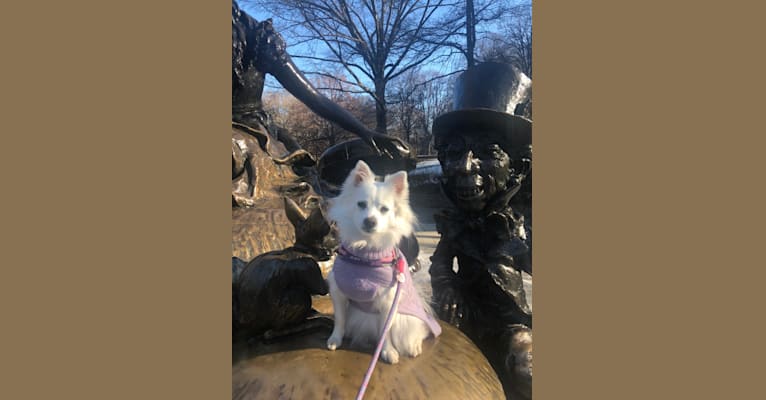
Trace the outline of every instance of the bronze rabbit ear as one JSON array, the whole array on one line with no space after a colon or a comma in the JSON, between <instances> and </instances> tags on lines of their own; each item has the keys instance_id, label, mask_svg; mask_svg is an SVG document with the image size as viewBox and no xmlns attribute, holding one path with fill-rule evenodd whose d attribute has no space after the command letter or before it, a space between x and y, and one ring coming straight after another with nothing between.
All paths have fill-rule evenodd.
<instances>
[{"instance_id":1,"label":"bronze rabbit ear","mask_svg":"<svg viewBox=\"0 0 766 400\"><path fill-rule=\"evenodd\" d=\"M315 207L311 212L305 222L305 228L306 232L310 232L316 235L320 238L330 233L331 228L329 223L320 207Z\"/></svg>"},{"instance_id":2,"label":"bronze rabbit ear","mask_svg":"<svg viewBox=\"0 0 766 400\"><path fill-rule=\"evenodd\" d=\"M303 210L291 199L285 196L284 200L285 204L285 211L288 219L295 228L303 224L306 220L307 216Z\"/></svg>"}]
</instances>

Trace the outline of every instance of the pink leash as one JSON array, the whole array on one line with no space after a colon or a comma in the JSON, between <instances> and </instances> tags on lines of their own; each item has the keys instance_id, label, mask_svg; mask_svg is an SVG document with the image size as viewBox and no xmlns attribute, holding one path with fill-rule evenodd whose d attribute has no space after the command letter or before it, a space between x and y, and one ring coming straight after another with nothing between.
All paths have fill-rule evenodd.
<instances>
[{"instance_id":1,"label":"pink leash","mask_svg":"<svg viewBox=\"0 0 766 400\"><path fill-rule=\"evenodd\" d=\"M372 374L377 362L387 335L393 323L393 317L397 311L401 290L402 284L405 280L404 269L406 264L403 257L401 255L397 262L397 286L391 308L383 327L381 337L378 343L372 359L358 393L357 392L356 400L361 400L364 396L366 390Z\"/></svg>"}]
</instances>

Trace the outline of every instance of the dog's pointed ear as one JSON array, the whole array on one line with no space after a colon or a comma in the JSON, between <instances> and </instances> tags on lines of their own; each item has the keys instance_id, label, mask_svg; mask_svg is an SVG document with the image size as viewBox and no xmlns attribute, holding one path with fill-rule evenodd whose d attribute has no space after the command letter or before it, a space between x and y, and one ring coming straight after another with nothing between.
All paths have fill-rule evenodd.
<instances>
[{"instance_id":1,"label":"dog's pointed ear","mask_svg":"<svg viewBox=\"0 0 766 400\"><path fill-rule=\"evenodd\" d=\"M374 181L374 174L370 168L365 162L360 160L357 163L351 174L351 181L355 187L360 185L363 182L369 182Z\"/></svg>"},{"instance_id":2,"label":"dog's pointed ear","mask_svg":"<svg viewBox=\"0 0 766 400\"><path fill-rule=\"evenodd\" d=\"M305 212L291 199L285 196L285 211L289 221L290 221L293 226L297 226L303 223L307 218Z\"/></svg>"},{"instance_id":3,"label":"dog's pointed ear","mask_svg":"<svg viewBox=\"0 0 766 400\"><path fill-rule=\"evenodd\" d=\"M405 171L401 171L394 174L386 176L384 180L384 183L392 186L397 196L408 196L408 187L407 174Z\"/></svg>"}]
</instances>

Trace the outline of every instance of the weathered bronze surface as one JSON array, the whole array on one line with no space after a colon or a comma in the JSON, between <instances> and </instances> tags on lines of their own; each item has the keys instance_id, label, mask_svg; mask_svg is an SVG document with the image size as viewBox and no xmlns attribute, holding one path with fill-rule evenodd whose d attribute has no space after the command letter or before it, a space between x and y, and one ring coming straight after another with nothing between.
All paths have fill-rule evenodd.
<instances>
[{"instance_id":1,"label":"weathered bronze surface","mask_svg":"<svg viewBox=\"0 0 766 400\"><path fill-rule=\"evenodd\" d=\"M352 348L350 343L344 343L340 349L331 352L325 348L331 327L273 343L254 343L238 342L233 345L232 389L233 399L353 399L359 388L372 354L372 349ZM396 366L378 362L364 398L371 399L440 399L481 400L503 398L503 392L500 382L484 356L468 338L456 329L442 323L443 331L439 338L426 340L423 345L423 353L416 358L403 358Z\"/></svg>"},{"instance_id":2,"label":"weathered bronze surface","mask_svg":"<svg viewBox=\"0 0 766 400\"><path fill-rule=\"evenodd\" d=\"M436 311L442 319L457 326L475 342L488 358L502 380L508 398L528 398L531 394L531 363L526 359L531 353L532 312L527 303L523 287L522 270L531 274L531 233L527 217L511 208L512 199L522 188L531 168L531 121L512 114L517 106L526 102L531 82L517 70L505 64L485 63L465 71L456 82L454 110L437 118L433 127L436 147L443 174L442 189L454 206L434 216L441 238L431 259L430 275ZM523 207L526 212L531 211L531 193ZM456 258L457 272L452 268Z\"/></svg>"},{"instance_id":3,"label":"weathered bronze surface","mask_svg":"<svg viewBox=\"0 0 766 400\"><path fill-rule=\"evenodd\" d=\"M317 167L319 177L322 182L322 195L334 196L338 193L343 182L359 160L363 160L378 177L401 171L412 171L416 166L417 160L414 154L408 153L400 153L389 156L377 153L361 139L354 139L339 143L325 150L319 159Z\"/></svg>"},{"instance_id":4,"label":"weathered bronze surface","mask_svg":"<svg viewBox=\"0 0 766 400\"><path fill-rule=\"evenodd\" d=\"M294 232L291 228L283 209L245 208L232 208L232 256L248 261L252 260L257 255L291 246L295 239Z\"/></svg>"},{"instance_id":5,"label":"weathered bronze surface","mask_svg":"<svg viewBox=\"0 0 766 400\"><path fill-rule=\"evenodd\" d=\"M247 206L263 208L281 208L281 197L290 196L297 200L310 194L311 185L296 173L293 168L293 164L299 164L306 159L300 154L308 154L300 150L283 159L277 158L273 154L283 154L286 150L281 142L271 139L267 132L259 131L244 124L232 123L232 187L233 205Z\"/></svg>"},{"instance_id":6,"label":"weathered bronze surface","mask_svg":"<svg viewBox=\"0 0 766 400\"><path fill-rule=\"evenodd\" d=\"M232 203L250 207L232 207L232 245L233 255L247 261L259 254L291 246L295 239L292 227L289 223L283 207L283 198L288 197L305 207L318 199L306 179L297 175L289 163L279 164L269 154L284 151L284 146L264 133L238 123L233 123L232 130L233 170Z\"/></svg>"}]
</instances>

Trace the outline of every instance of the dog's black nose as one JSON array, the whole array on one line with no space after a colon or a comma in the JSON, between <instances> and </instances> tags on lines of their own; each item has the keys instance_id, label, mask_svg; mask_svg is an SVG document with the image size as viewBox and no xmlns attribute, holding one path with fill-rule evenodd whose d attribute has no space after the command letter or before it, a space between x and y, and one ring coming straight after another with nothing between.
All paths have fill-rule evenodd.
<instances>
[{"instance_id":1,"label":"dog's black nose","mask_svg":"<svg viewBox=\"0 0 766 400\"><path fill-rule=\"evenodd\" d=\"M376 226L377 223L375 218L365 218L363 222L363 226L364 230L369 231L373 230Z\"/></svg>"}]
</instances>

